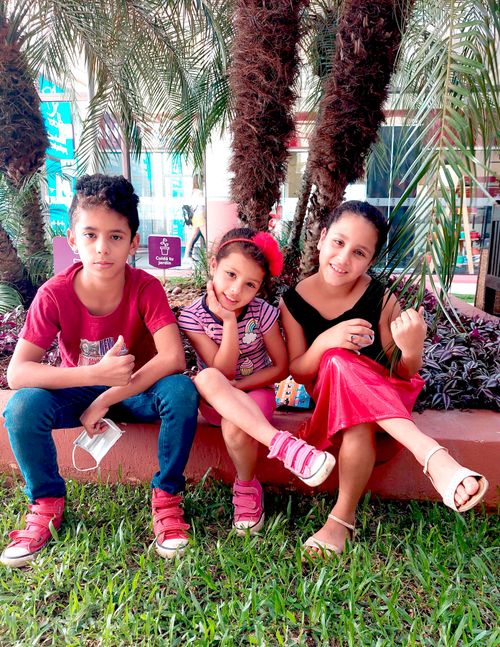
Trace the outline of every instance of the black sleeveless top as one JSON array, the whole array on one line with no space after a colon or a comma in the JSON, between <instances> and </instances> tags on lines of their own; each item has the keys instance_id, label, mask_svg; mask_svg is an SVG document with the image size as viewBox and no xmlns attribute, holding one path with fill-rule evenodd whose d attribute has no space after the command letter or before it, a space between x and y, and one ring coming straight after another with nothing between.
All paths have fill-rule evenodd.
<instances>
[{"instance_id":1,"label":"black sleeveless top","mask_svg":"<svg viewBox=\"0 0 500 647\"><path fill-rule=\"evenodd\" d=\"M326 319L296 291L295 287L290 288L281 296L290 313L301 326L304 332L308 346L323 332L341 322L355 318L361 318L370 322L375 335L374 342L370 345L360 349L360 353L388 368L390 364L382 347L379 331L379 324L386 286L377 279L372 278L365 291L354 305L339 316L333 319Z\"/></svg>"}]
</instances>

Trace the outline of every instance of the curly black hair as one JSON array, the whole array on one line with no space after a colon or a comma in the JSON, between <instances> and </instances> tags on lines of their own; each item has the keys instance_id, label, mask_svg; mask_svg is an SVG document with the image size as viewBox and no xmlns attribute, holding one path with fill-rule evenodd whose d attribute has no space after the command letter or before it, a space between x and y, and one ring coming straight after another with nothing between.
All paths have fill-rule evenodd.
<instances>
[{"instance_id":1,"label":"curly black hair","mask_svg":"<svg viewBox=\"0 0 500 647\"><path fill-rule=\"evenodd\" d=\"M344 213L351 213L363 217L374 226L377 232L377 242L374 255L376 259L386 243L389 229L389 225L386 218L379 209L365 201L352 200L343 202L330 213L327 219L326 228L328 230L334 222L338 221Z\"/></svg>"},{"instance_id":2,"label":"curly black hair","mask_svg":"<svg viewBox=\"0 0 500 647\"><path fill-rule=\"evenodd\" d=\"M83 175L76 183L76 191L69 210L70 222L70 227L73 228L78 208L88 208L103 205L115 211L127 219L131 232L131 240L136 235L139 225L138 206L139 198L130 182L122 176L110 176L101 174Z\"/></svg>"}]
</instances>

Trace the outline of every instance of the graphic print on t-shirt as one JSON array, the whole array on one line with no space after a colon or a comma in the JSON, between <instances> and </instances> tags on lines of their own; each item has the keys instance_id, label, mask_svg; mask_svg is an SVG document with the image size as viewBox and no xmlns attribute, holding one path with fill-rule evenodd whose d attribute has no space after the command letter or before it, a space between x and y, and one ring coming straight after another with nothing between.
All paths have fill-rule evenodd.
<instances>
[{"instance_id":1,"label":"graphic print on t-shirt","mask_svg":"<svg viewBox=\"0 0 500 647\"><path fill-rule=\"evenodd\" d=\"M259 321L255 318L250 318L246 324L245 329L245 333L241 340L242 344L247 345L253 343L257 339L257 335L254 331L259 325Z\"/></svg>"},{"instance_id":2,"label":"graphic print on t-shirt","mask_svg":"<svg viewBox=\"0 0 500 647\"><path fill-rule=\"evenodd\" d=\"M242 362L240 365L239 369L242 376L247 376L252 374L253 372L254 367L253 362L249 359L251 358L246 357Z\"/></svg>"},{"instance_id":3,"label":"graphic print on t-shirt","mask_svg":"<svg viewBox=\"0 0 500 647\"><path fill-rule=\"evenodd\" d=\"M78 366L90 366L98 363L102 358L115 344L115 339L112 337L108 337L101 340L95 341L90 341L85 339L81 339L80 344L80 352L78 360ZM124 355L128 354L128 349L124 343L119 354Z\"/></svg>"}]
</instances>

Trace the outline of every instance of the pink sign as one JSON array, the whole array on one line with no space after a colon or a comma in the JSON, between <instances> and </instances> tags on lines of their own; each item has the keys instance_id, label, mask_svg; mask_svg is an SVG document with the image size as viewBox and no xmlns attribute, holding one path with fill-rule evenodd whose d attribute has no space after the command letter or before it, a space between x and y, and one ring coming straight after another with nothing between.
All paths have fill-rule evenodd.
<instances>
[{"instance_id":1,"label":"pink sign","mask_svg":"<svg viewBox=\"0 0 500 647\"><path fill-rule=\"evenodd\" d=\"M172 236L150 235L148 238L148 242L149 264L154 267L164 269L181 265L181 241L180 237Z\"/></svg>"},{"instance_id":2,"label":"pink sign","mask_svg":"<svg viewBox=\"0 0 500 647\"><path fill-rule=\"evenodd\" d=\"M66 237L59 236L53 238L53 250L54 272L56 274L62 271L72 264L80 261L79 255L71 249Z\"/></svg>"}]
</instances>

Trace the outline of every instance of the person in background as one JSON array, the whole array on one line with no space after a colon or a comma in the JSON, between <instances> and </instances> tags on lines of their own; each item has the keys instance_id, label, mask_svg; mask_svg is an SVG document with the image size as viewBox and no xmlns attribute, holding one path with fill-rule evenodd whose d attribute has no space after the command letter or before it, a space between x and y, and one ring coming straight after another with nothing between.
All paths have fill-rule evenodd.
<instances>
[{"instance_id":1,"label":"person in background","mask_svg":"<svg viewBox=\"0 0 500 647\"><path fill-rule=\"evenodd\" d=\"M193 180L193 189L191 197L191 204L189 205L191 209L191 229L190 237L186 245L183 263L192 266L193 260L193 254L197 243L206 249L206 238L205 240L206 230L205 199L203 193L199 187L199 182L196 175Z\"/></svg>"}]
</instances>

